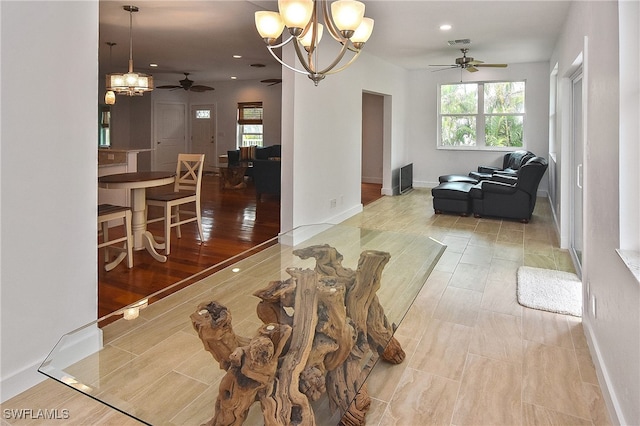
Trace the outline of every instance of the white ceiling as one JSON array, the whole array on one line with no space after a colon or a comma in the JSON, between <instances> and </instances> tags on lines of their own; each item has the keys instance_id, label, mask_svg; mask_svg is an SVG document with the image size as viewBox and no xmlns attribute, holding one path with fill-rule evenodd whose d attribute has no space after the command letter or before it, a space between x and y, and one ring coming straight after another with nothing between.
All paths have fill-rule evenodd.
<instances>
[{"instance_id":1,"label":"white ceiling","mask_svg":"<svg viewBox=\"0 0 640 426\"><path fill-rule=\"evenodd\" d=\"M100 72L126 72L129 49L129 13L121 9L126 3L138 6L140 11L133 14L133 54L135 70L152 74L157 82L174 83L184 77L182 72L191 72L190 78L198 84L209 84L236 76L239 80L279 78L281 68L268 52L254 25L254 12L258 10L277 10L277 0L196 1L137 0L133 3L108 0L100 0ZM429 64L450 64L461 55L458 47L448 45L447 40L470 38L469 55L487 63L515 63L545 61L549 59L556 39L560 33L571 1L493 1L365 0L367 16L375 20L374 32L365 46L365 51L408 69L429 69ZM452 25L451 31L440 31L439 26L445 23ZM266 64L264 68L250 67L255 63ZM117 43L110 52L107 42ZM149 68L149 63L157 63L159 68ZM242 59L233 59L234 54L242 54Z\"/></svg>"}]
</instances>

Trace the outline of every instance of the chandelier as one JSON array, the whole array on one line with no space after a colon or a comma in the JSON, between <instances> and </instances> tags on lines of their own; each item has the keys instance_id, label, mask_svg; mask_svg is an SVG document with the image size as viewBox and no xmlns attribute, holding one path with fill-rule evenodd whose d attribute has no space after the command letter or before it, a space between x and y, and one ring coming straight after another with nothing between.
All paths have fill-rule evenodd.
<instances>
[{"instance_id":1,"label":"chandelier","mask_svg":"<svg viewBox=\"0 0 640 426\"><path fill-rule=\"evenodd\" d=\"M343 70L352 64L361 52L362 48L371 35L374 23L372 19L364 17L365 6L362 2L354 0L339 0L332 3L329 9L329 0L278 0L278 6L279 12L267 11L259 11L255 13L256 28L267 45L268 50L277 61L290 70L307 75L317 85L327 75L336 73ZM342 45L341 50L330 64L323 68L318 65L318 47L326 27L332 38ZM285 63L275 54L274 49L282 47L291 42L294 44L296 54L304 69L300 70ZM285 25L288 29L290 36L286 41L275 44L283 31ZM337 68L348 50L352 53L350 60Z\"/></svg>"},{"instance_id":2,"label":"chandelier","mask_svg":"<svg viewBox=\"0 0 640 426\"><path fill-rule=\"evenodd\" d=\"M146 92L153 90L153 76L142 73L137 73L133 71L133 59L132 36L132 18L133 12L139 12L139 7L126 5L122 8L130 13L130 22L129 41L130 47L129 52L128 73L112 73L106 75L106 92L112 91L118 94L129 96L141 96Z\"/></svg>"}]
</instances>

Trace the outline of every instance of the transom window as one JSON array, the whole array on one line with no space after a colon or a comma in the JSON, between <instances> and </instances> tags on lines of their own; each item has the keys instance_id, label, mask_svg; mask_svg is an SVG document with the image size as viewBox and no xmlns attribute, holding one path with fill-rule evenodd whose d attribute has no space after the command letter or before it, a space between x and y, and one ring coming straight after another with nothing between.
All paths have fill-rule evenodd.
<instances>
[{"instance_id":1,"label":"transom window","mask_svg":"<svg viewBox=\"0 0 640 426\"><path fill-rule=\"evenodd\" d=\"M195 118L198 119L210 119L211 117L211 112L209 109L205 109L201 110L199 109L195 111Z\"/></svg>"},{"instance_id":2,"label":"transom window","mask_svg":"<svg viewBox=\"0 0 640 426\"><path fill-rule=\"evenodd\" d=\"M524 144L525 96L525 81L515 82L484 82L445 84L440 85L440 92L438 110L438 148L479 149L499 149L522 148Z\"/></svg>"},{"instance_id":3,"label":"transom window","mask_svg":"<svg viewBox=\"0 0 640 426\"><path fill-rule=\"evenodd\" d=\"M248 102L244 103L238 103L237 147L257 146L262 147L263 145L263 113L262 102Z\"/></svg>"}]
</instances>

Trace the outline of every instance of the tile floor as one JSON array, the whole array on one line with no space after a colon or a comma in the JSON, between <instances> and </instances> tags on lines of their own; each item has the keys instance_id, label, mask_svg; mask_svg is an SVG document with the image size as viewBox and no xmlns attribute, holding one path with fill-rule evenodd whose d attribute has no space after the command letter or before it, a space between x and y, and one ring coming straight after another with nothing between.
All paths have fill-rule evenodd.
<instances>
[{"instance_id":1,"label":"tile floor","mask_svg":"<svg viewBox=\"0 0 640 426\"><path fill-rule=\"evenodd\" d=\"M433 214L429 189L416 189L407 194L395 197L384 197L367 206L362 213L346 221L347 225L428 235L446 244L447 249L396 334L407 354L404 364L380 367L370 379L369 388L373 401L367 420L368 425L421 426L426 425L608 425L609 421L579 318L522 308L516 301L516 269L522 265L574 271L568 252L559 249L548 202L540 198L532 221L525 225L517 222ZM2 425L132 425L140 423L51 380L46 381L2 404ZM69 418L56 420L13 419L11 409L30 409L35 414L38 409L56 409L60 418L69 413Z\"/></svg>"}]
</instances>

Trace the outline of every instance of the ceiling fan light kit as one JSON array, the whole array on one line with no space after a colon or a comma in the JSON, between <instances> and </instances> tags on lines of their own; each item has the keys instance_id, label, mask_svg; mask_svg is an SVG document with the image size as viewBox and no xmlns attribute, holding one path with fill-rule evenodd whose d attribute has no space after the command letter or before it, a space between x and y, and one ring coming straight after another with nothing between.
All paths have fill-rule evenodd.
<instances>
[{"instance_id":1,"label":"ceiling fan light kit","mask_svg":"<svg viewBox=\"0 0 640 426\"><path fill-rule=\"evenodd\" d=\"M292 71L305 74L317 85L327 75L336 73L345 69L357 58L372 32L374 24L372 19L364 17L365 7L364 3L354 0L339 0L332 3L329 9L329 0L278 0L278 6L279 12L267 11L260 11L255 13L255 21L257 30L265 42L269 51L278 62ZM319 68L318 59L318 48L325 30L343 47L332 62L324 68ZM289 43L293 43L298 59L304 69L300 70L285 63L275 54L274 49L280 48ZM277 45L278 39L286 26L291 37ZM347 50L353 53L351 59L345 64L337 68L346 54Z\"/></svg>"},{"instance_id":2,"label":"ceiling fan light kit","mask_svg":"<svg viewBox=\"0 0 640 426\"><path fill-rule=\"evenodd\" d=\"M139 7L127 5L122 8L130 14L129 37L130 47L129 52L128 73L111 73L106 75L106 88L107 92L112 91L116 94L131 96L141 96L146 92L153 91L153 77L147 74L134 72L133 65L132 20L133 13L139 11Z\"/></svg>"},{"instance_id":3,"label":"ceiling fan light kit","mask_svg":"<svg viewBox=\"0 0 640 426\"><path fill-rule=\"evenodd\" d=\"M472 57L465 56L469 50L468 48L461 48L460 51L462 52L463 56L455 59L455 64L437 65L429 65L435 67L440 67L443 69L435 70L434 71L440 71L444 69L449 69L458 68L463 69L469 72L477 72L479 67L483 67L504 68L508 66L507 64L486 64L482 61L476 60Z\"/></svg>"}]
</instances>

